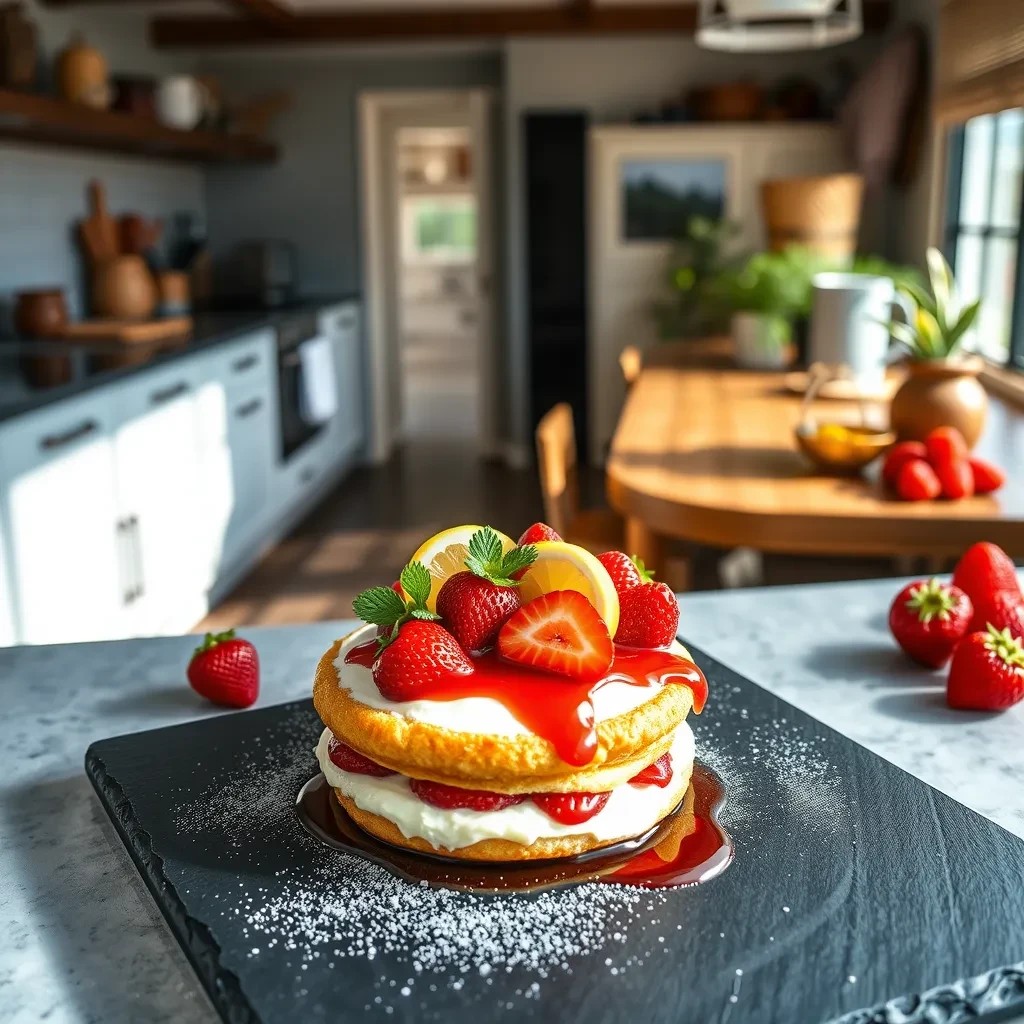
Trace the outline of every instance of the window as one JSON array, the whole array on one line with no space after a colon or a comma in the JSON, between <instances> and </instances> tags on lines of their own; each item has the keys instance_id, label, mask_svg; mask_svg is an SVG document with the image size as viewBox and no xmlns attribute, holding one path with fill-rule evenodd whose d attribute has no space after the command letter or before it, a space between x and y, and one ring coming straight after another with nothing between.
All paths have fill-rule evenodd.
<instances>
[{"instance_id":1,"label":"window","mask_svg":"<svg viewBox=\"0 0 1024 1024\"><path fill-rule=\"evenodd\" d=\"M406 196L402 203L402 237L403 257L407 263L438 263L455 264L472 262L475 257L476 237L476 209L474 195L452 195Z\"/></svg>"},{"instance_id":2,"label":"window","mask_svg":"<svg viewBox=\"0 0 1024 1024\"><path fill-rule=\"evenodd\" d=\"M1024 109L1014 109L973 118L950 133L945 251L954 269L964 302L982 297L982 312L967 344L992 360L1024 368L1024 261L1022 257L1022 198L1024 194Z\"/></svg>"}]
</instances>

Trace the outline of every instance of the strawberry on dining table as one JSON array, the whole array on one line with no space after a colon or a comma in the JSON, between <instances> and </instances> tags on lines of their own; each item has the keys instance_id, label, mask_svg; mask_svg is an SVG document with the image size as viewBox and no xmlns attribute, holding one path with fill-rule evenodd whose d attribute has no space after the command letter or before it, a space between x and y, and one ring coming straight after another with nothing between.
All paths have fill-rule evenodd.
<instances>
[{"instance_id":1,"label":"strawberry on dining table","mask_svg":"<svg viewBox=\"0 0 1024 1024\"><path fill-rule=\"evenodd\" d=\"M967 632L973 613L973 607L970 599L960 588L933 579L910 584L901 590L891 605L889 615L889 627L898 644L908 656L927 667L939 668L949 660L957 644Z\"/></svg>"},{"instance_id":2,"label":"strawberry on dining table","mask_svg":"<svg viewBox=\"0 0 1024 1024\"><path fill-rule=\"evenodd\" d=\"M882 469L882 478L891 488L896 488L898 475L901 468L905 463L913 459L927 460L927 449L921 441L903 441L895 444L887 452L884 459Z\"/></svg>"},{"instance_id":3,"label":"strawberry on dining table","mask_svg":"<svg viewBox=\"0 0 1024 1024\"><path fill-rule=\"evenodd\" d=\"M999 490L1005 482L1006 474L1002 469L984 460L972 456L967 459L972 473L974 493L980 495L985 495Z\"/></svg>"},{"instance_id":4,"label":"strawberry on dining table","mask_svg":"<svg viewBox=\"0 0 1024 1024\"><path fill-rule=\"evenodd\" d=\"M918 501L936 499L942 492L942 485L935 471L925 459L911 458L901 464L896 476L896 491L900 498L906 501Z\"/></svg>"},{"instance_id":5,"label":"strawberry on dining table","mask_svg":"<svg viewBox=\"0 0 1024 1024\"><path fill-rule=\"evenodd\" d=\"M946 694L948 705L953 708L992 711L1000 711L1012 706L1024 699L1024 642L1014 637L1006 630L998 630L993 627L983 632L973 632L967 635L956 648L950 668Z\"/></svg>"},{"instance_id":6,"label":"strawberry on dining table","mask_svg":"<svg viewBox=\"0 0 1024 1024\"><path fill-rule=\"evenodd\" d=\"M614 647L606 624L592 604L578 591L567 590L544 593L519 609L505 622L498 634L497 649L501 656L511 661L537 669L580 679L597 680L609 669L614 657Z\"/></svg>"},{"instance_id":7,"label":"strawberry on dining table","mask_svg":"<svg viewBox=\"0 0 1024 1024\"><path fill-rule=\"evenodd\" d=\"M499 630L511 615L521 607L518 575L537 559L537 549L532 545L518 546L507 552L503 551L501 539L491 528L485 527L472 535L468 546L469 556L466 560L466 571L453 574L445 581L438 594L436 607L447 628L466 651L475 652L494 645Z\"/></svg>"},{"instance_id":8,"label":"strawberry on dining table","mask_svg":"<svg viewBox=\"0 0 1024 1024\"><path fill-rule=\"evenodd\" d=\"M218 633L207 633L202 643L195 649L187 668L187 678L193 690L213 703L224 706L242 708L249 707L256 701L259 691L259 660L255 647L250 641L236 636L234 629Z\"/></svg>"}]
</instances>

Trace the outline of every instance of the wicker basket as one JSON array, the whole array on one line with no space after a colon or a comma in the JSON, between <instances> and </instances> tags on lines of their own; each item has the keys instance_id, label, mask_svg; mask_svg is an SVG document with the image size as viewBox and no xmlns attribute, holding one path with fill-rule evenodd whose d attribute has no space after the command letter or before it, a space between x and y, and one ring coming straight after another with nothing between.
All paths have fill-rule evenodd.
<instances>
[{"instance_id":1,"label":"wicker basket","mask_svg":"<svg viewBox=\"0 0 1024 1024\"><path fill-rule=\"evenodd\" d=\"M763 182L761 186L762 205L770 249L778 252L790 245L804 246L830 258L842 260L853 256L856 248L864 183L861 175L849 173L820 176L779 179Z\"/></svg>"}]
</instances>

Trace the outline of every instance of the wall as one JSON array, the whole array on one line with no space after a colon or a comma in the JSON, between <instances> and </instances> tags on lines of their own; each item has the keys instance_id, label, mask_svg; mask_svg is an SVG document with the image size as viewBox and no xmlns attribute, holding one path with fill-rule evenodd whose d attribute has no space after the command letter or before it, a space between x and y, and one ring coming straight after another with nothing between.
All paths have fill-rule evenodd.
<instances>
[{"instance_id":1,"label":"wall","mask_svg":"<svg viewBox=\"0 0 1024 1024\"><path fill-rule=\"evenodd\" d=\"M656 108L663 100L678 97L692 85L744 77L767 83L798 73L823 80L840 57L855 68L864 67L878 46L878 37L867 37L845 46L796 54L723 54L700 49L690 37L578 40L511 40L505 44L505 143L508 180L506 210L507 363L511 436L518 442L520 455L528 451L530 441L528 425L525 257L525 186L523 181L522 114L529 110L568 108L587 110L596 122L626 121L641 110Z\"/></svg>"},{"instance_id":2,"label":"wall","mask_svg":"<svg viewBox=\"0 0 1024 1024\"><path fill-rule=\"evenodd\" d=\"M213 168L206 183L210 238L216 257L241 240L262 237L286 239L297 249L297 279L308 294L361 289L359 200L356 99L360 91L388 89L457 88L500 85L500 62L495 55L462 53L453 55L368 58L355 56L319 57L300 60L290 56L263 59L225 58L204 62L204 68L216 74L228 91L246 97L285 88L293 95L293 107L276 122L274 135L283 152L280 162L264 168Z\"/></svg>"},{"instance_id":3,"label":"wall","mask_svg":"<svg viewBox=\"0 0 1024 1024\"><path fill-rule=\"evenodd\" d=\"M106 183L112 211L136 209L150 216L166 217L176 210L186 209L203 214L202 171L186 165L100 155L45 147L0 143L0 307L9 305L13 293L22 288L56 285L67 289L73 312L83 311L83 270L74 236L74 223L86 213L86 184L95 176ZM146 43L145 11L116 12L75 9L68 11L53 10L28 0L28 13L36 20L48 62L78 29L84 28L88 40L106 55L112 71L160 74L189 66L188 58L153 52Z\"/></svg>"}]
</instances>

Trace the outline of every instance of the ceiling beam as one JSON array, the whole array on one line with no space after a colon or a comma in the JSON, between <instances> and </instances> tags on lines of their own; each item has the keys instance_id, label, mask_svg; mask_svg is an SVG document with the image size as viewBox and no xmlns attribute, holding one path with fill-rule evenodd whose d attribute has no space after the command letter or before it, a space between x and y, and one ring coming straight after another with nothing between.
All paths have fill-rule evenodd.
<instances>
[{"instance_id":1,"label":"ceiling beam","mask_svg":"<svg viewBox=\"0 0 1024 1024\"><path fill-rule=\"evenodd\" d=\"M697 7L694 3L618 5L572 3L559 6L413 9L385 11L357 10L294 14L284 26L266 19L189 16L161 16L153 18L150 29L152 43L158 48L237 47L295 43L355 43L528 36L658 34L693 34L697 21ZM880 30L889 23L891 0L863 0L865 30ZM274 0L231 0L235 3L270 2Z\"/></svg>"}]
</instances>

